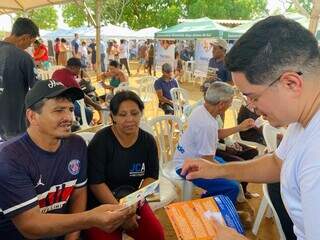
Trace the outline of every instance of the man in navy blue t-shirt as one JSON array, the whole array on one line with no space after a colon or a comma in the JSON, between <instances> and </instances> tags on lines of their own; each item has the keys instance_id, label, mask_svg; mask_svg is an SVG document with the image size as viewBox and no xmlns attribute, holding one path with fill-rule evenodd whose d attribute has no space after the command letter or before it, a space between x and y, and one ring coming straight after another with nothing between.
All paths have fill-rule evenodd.
<instances>
[{"instance_id":1,"label":"man in navy blue t-shirt","mask_svg":"<svg viewBox=\"0 0 320 240\"><path fill-rule=\"evenodd\" d=\"M132 213L133 209L123 209L118 205L107 205L85 212L87 192L86 188L87 176L87 152L86 145L83 139L76 135L71 135L71 130L73 106L73 101L83 98L83 92L77 88L67 88L60 83L52 80L38 81L35 85L27 94L25 101L26 108L27 130L22 136L14 138L0 145L0 239L18 240L27 238L48 239L78 239L80 235L79 230L93 227L97 227L109 232L119 227L124 221Z\"/></svg>"},{"instance_id":2,"label":"man in navy blue t-shirt","mask_svg":"<svg viewBox=\"0 0 320 240\"><path fill-rule=\"evenodd\" d=\"M161 77L155 81L154 86L155 89L158 97L159 103L159 107L166 113L164 114L169 114L173 115L174 113L172 98L170 92L171 88L175 88L179 87L177 81L173 78L172 77L173 70L171 65L167 63L166 63L162 65L162 77Z\"/></svg>"},{"instance_id":3,"label":"man in navy blue t-shirt","mask_svg":"<svg viewBox=\"0 0 320 240\"><path fill-rule=\"evenodd\" d=\"M232 80L230 71L227 70L224 60L228 46L227 42L225 40L221 39L215 39L211 42L212 48L212 52L213 56L209 61L209 62L208 66L209 70L214 69L216 69L216 74L217 76L221 81L231 83Z\"/></svg>"}]
</instances>

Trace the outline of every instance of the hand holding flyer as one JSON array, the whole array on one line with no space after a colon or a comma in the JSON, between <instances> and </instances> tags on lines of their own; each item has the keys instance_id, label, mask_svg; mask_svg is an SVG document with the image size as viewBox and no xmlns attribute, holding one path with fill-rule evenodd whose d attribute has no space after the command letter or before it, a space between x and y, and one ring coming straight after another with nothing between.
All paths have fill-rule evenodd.
<instances>
[{"instance_id":1,"label":"hand holding flyer","mask_svg":"<svg viewBox=\"0 0 320 240\"><path fill-rule=\"evenodd\" d=\"M121 199L120 200L120 204L125 205L123 206L128 207L135 204L144 199L148 196L151 196L149 195L160 193L159 188L159 180L156 181L142 188L137 190L137 191L132 193Z\"/></svg>"}]
</instances>

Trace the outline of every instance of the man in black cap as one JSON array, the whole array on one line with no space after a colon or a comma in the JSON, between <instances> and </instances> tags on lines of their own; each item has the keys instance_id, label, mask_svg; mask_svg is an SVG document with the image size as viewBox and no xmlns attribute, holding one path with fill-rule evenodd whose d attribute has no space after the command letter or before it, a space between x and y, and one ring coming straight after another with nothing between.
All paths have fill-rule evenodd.
<instances>
[{"instance_id":1,"label":"man in black cap","mask_svg":"<svg viewBox=\"0 0 320 240\"><path fill-rule=\"evenodd\" d=\"M83 139L76 135L71 135L71 129L73 106L74 101L83 98L83 92L77 88L67 88L60 83L52 80L37 81L33 88L29 91L25 99L27 123L28 127L26 133L1 144L0 151L0 233L1 239L19 240L27 238L34 239L78 239L80 234L79 230L94 227L98 227L110 233L120 226L128 217L132 217L133 208L121 209L120 205L105 205L86 212L86 187L87 177L86 173L87 157L86 145Z\"/></svg>"}]
</instances>

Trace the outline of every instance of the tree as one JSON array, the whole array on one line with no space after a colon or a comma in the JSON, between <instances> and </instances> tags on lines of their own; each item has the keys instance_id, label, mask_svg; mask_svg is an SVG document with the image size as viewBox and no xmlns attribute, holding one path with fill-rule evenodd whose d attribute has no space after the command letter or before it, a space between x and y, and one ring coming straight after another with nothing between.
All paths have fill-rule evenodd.
<instances>
[{"instance_id":1,"label":"tree","mask_svg":"<svg viewBox=\"0 0 320 240\"><path fill-rule=\"evenodd\" d=\"M102 11L101 20L103 24L111 23L114 24L118 24L123 22L122 18L124 10L128 4L132 0L102 0ZM79 27L85 25L92 25L85 9L84 5L81 3L70 3L63 6L63 11L62 15L65 23L72 27ZM95 8L96 8L94 0L85 1L87 5L88 9L95 19Z\"/></svg>"},{"instance_id":2,"label":"tree","mask_svg":"<svg viewBox=\"0 0 320 240\"><path fill-rule=\"evenodd\" d=\"M21 17L22 16L30 18L31 20L35 22L40 29L53 30L57 29L58 21L58 16L56 11L53 6L48 6L25 12L21 12L17 13L17 17Z\"/></svg>"},{"instance_id":3,"label":"tree","mask_svg":"<svg viewBox=\"0 0 320 240\"><path fill-rule=\"evenodd\" d=\"M317 29L319 19L320 11L320 0L290 0L287 2L291 4L290 5L289 9L292 10L296 10L296 11L310 19L309 26L309 30L313 33L315 34Z\"/></svg>"},{"instance_id":4,"label":"tree","mask_svg":"<svg viewBox=\"0 0 320 240\"><path fill-rule=\"evenodd\" d=\"M265 13L266 9L267 1L265 0L214 0L216 1L208 0L189 0L187 8L188 12L187 17L191 18L208 17L214 19L251 19Z\"/></svg>"},{"instance_id":5,"label":"tree","mask_svg":"<svg viewBox=\"0 0 320 240\"><path fill-rule=\"evenodd\" d=\"M83 8L81 8L78 4L74 3L69 3L62 6L62 15L65 23L68 24L69 27L79 27L89 23L89 22L87 19L86 13Z\"/></svg>"},{"instance_id":6,"label":"tree","mask_svg":"<svg viewBox=\"0 0 320 240\"><path fill-rule=\"evenodd\" d=\"M184 0L156 0L158 1L150 0L131 0L124 12L123 20L127 22L130 27L134 29L139 29L152 26L162 28L173 25L177 24L179 18L183 17L186 5Z\"/></svg>"}]
</instances>

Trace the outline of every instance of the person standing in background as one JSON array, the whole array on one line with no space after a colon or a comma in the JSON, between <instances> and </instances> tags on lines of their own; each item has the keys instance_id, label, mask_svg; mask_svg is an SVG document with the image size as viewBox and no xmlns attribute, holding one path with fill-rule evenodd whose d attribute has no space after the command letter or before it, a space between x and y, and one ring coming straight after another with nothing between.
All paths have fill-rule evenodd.
<instances>
[{"instance_id":1,"label":"person standing in background","mask_svg":"<svg viewBox=\"0 0 320 240\"><path fill-rule=\"evenodd\" d=\"M92 68L95 72L96 70L96 44L95 39L92 39L90 45L89 43L88 50L90 54L91 52L91 60Z\"/></svg>"},{"instance_id":2,"label":"person standing in background","mask_svg":"<svg viewBox=\"0 0 320 240\"><path fill-rule=\"evenodd\" d=\"M58 58L58 65L66 66L67 64L67 55L68 47L66 39L62 38L61 40L60 51Z\"/></svg>"},{"instance_id":3,"label":"person standing in background","mask_svg":"<svg viewBox=\"0 0 320 240\"><path fill-rule=\"evenodd\" d=\"M54 47L55 57L56 63L58 66L58 60L60 51L61 43L60 38L56 38L55 41Z\"/></svg>"},{"instance_id":4,"label":"person standing in background","mask_svg":"<svg viewBox=\"0 0 320 240\"><path fill-rule=\"evenodd\" d=\"M107 51L105 43L104 43L102 39L100 42L100 55L101 59L100 57L101 65L101 72L105 72L106 70L105 60L106 56L106 51Z\"/></svg>"},{"instance_id":5,"label":"person standing in background","mask_svg":"<svg viewBox=\"0 0 320 240\"><path fill-rule=\"evenodd\" d=\"M151 43L148 51L148 72L151 77L152 73L152 68L154 72L154 77L156 74L155 75L154 62L154 45L152 44Z\"/></svg>"},{"instance_id":6,"label":"person standing in background","mask_svg":"<svg viewBox=\"0 0 320 240\"><path fill-rule=\"evenodd\" d=\"M71 41L72 51L72 53L73 57L77 57L77 58L81 57L79 55L79 49L81 44L80 43L79 34L77 33L76 32L74 36L76 37Z\"/></svg>"},{"instance_id":7,"label":"person standing in background","mask_svg":"<svg viewBox=\"0 0 320 240\"><path fill-rule=\"evenodd\" d=\"M122 70L122 65L124 65L128 73L128 77L129 76L131 75L129 66L128 57L128 46L125 40L123 39L121 39L120 42L119 53L120 51L119 55L120 59L120 67Z\"/></svg>"},{"instance_id":8,"label":"person standing in background","mask_svg":"<svg viewBox=\"0 0 320 240\"><path fill-rule=\"evenodd\" d=\"M0 113L0 136L3 140L7 140L26 131L24 99L28 91L36 82L36 71L32 57L26 52L24 50L31 46L39 35L39 29L33 21L27 18L18 18L13 25L10 36L4 39L4 41L0 41Z\"/></svg>"}]
</instances>

